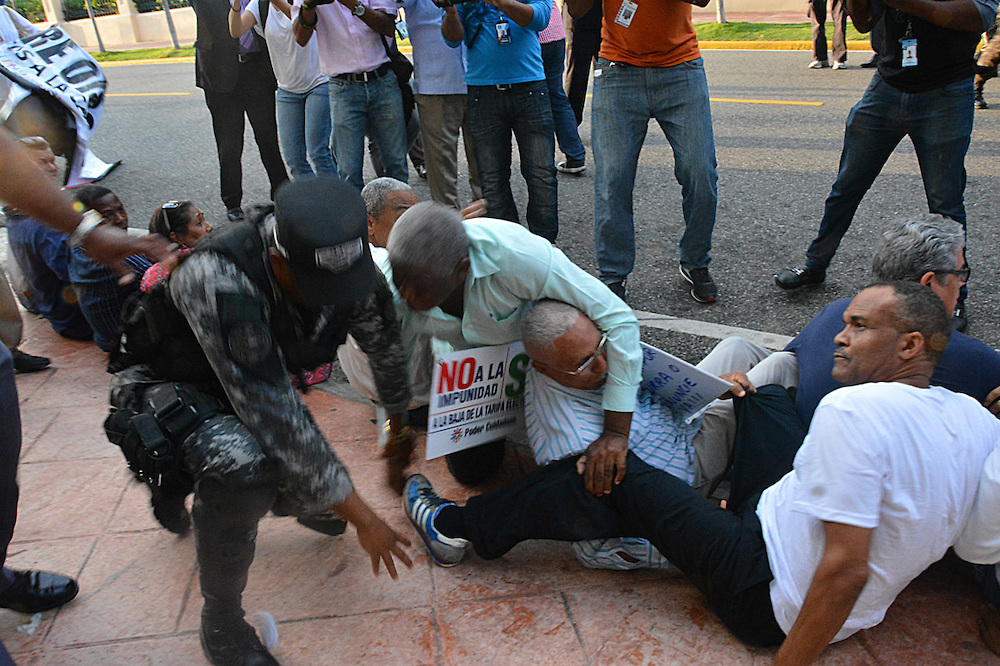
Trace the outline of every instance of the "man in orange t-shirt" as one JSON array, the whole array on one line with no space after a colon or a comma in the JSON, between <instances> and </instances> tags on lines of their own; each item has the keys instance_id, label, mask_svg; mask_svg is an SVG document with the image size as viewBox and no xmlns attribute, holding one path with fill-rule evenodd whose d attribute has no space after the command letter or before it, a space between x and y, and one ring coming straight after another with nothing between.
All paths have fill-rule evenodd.
<instances>
[{"instance_id":1,"label":"man in orange t-shirt","mask_svg":"<svg viewBox=\"0 0 1000 666\"><path fill-rule=\"evenodd\" d=\"M712 303L718 294L708 269L712 233L716 216L717 192L716 160L706 77L691 17L691 5L681 0L604 0L603 41L594 74L592 117L592 140L595 163L595 218L597 259L601 278L616 294L625 298L625 280L634 267L635 243L633 216L633 189L638 159L650 117L657 120L674 151L675 176L682 187L685 231L680 241L680 274L692 285L691 294L697 302ZM581 17L597 0L566 0L571 16Z\"/></svg>"}]
</instances>

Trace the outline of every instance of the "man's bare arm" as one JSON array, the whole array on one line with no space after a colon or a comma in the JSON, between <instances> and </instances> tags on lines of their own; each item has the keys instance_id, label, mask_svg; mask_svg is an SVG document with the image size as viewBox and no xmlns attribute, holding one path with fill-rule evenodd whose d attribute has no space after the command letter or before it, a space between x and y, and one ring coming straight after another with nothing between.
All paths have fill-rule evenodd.
<instances>
[{"instance_id":1,"label":"man's bare arm","mask_svg":"<svg viewBox=\"0 0 1000 666\"><path fill-rule=\"evenodd\" d=\"M305 46L313 36L318 17L315 5L305 1L300 8L299 14L293 24L293 30L297 43L301 46Z\"/></svg>"},{"instance_id":2,"label":"man's bare arm","mask_svg":"<svg viewBox=\"0 0 1000 666\"><path fill-rule=\"evenodd\" d=\"M568 8L569 13L572 18L578 19L585 15L592 8L595 1L599 2L603 0L565 0L565 3Z\"/></svg>"},{"instance_id":3,"label":"man's bare arm","mask_svg":"<svg viewBox=\"0 0 1000 666\"><path fill-rule=\"evenodd\" d=\"M463 40L464 36L464 28L455 5L446 8L442 22L441 31L445 40L452 42L459 42Z\"/></svg>"},{"instance_id":4,"label":"man's bare arm","mask_svg":"<svg viewBox=\"0 0 1000 666\"><path fill-rule=\"evenodd\" d=\"M68 234L73 232L82 220L82 213L74 207L73 203L30 158L6 129L0 128L0 198L18 210L38 219L53 228ZM174 255L174 248L157 236L132 238L125 232L110 225L102 224L95 227L85 238L84 247L93 259L115 269L124 279L134 274L121 262L131 254L144 254L155 261L169 261Z\"/></svg>"},{"instance_id":5,"label":"man's bare arm","mask_svg":"<svg viewBox=\"0 0 1000 666\"><path fill-rule=\"evenodd\" d=\"M981 33L984 29L982 17L973 0L885 0L886 5L946 29L975 33Z\"/></svg>"},{"instance_id":6,"label":"man's bare arm","mask_svg":"<svg viewBox=\"0 0 1000 666\"><path fill-rule=\"evenodd\" d=\"M872 14L869 0L848 0L847 5L848 12L856 29L863 34L870 32L872 25Z\"/></svg>"},{"instance_id":7,"label":"man's bare arm","mask_svg":"<svg viewBox=\"0 0 1000 666\"><path fill-rule=\"evenodd\" d=\"M373 9L364 5L360 0L338 0L341 4L349 10L353 11L356 6L360 5L365 7L364 14L359 18L363 22L372 30L386 37L393 37L395 29L395 18L391 15L383 11Z\"/></svg>"},{"instance_id":8,"label":"man's bare arm","mask_svg":"<svg viewBox=\"0 0 1000 666\"><path fill-rule=\"evenodd\" d=\"M826 543L823 556L814 575L801 610L791 630L776 656L774 664L782 665L812 663L825 649L844 624L864 587L869 577L868 557L873 530L831 522L823 521Z\"/></svg>"}]
</instances>

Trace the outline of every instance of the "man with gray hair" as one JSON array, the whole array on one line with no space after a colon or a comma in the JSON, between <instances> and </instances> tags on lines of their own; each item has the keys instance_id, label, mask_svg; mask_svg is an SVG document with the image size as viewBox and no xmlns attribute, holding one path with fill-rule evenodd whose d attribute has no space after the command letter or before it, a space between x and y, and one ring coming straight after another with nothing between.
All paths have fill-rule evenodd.
<instances>
[{"instance_id":1,"label":"man with gray hair","mask_svg":"<svg viewBox=\"0 0 1000 666\"><path fill-rule=\"evenodd\" d=\"M582 454L602 430L602 392L606 377L605 338L590 319L573 305L548 299L535 303L522 320L521 339L532 362L525 381L525 417L528 439L537 463L543 465ZM725 428L720 429L715 408L687 419L645 389L639 388L629 436L629 450L650 465L684 481L708 496L727 467L728 454L720 461L715 458L720 447L713 440L725 437ZM623 570L666 567L666 560L646 539L630 537L578 541L571 544L578 561L590 568ZM721 374L719 368L731 368L730 374L720 375L734 386L719 400L745 396L748 383L744 371L760 360L751 344L738 338L730 338L706 357L697 367L711 374Z\"/></svg>"},{"instance_id":2,"label":"man with gray hair","mask_svg":"<svg viewBox=\"0 0 1000 666\"><path fill-rule=\"evenodd\" d=\"M390 234L388 246L393 283L412 314L403 324L403 339L412 338L409 328L423 330L458 349L508 343L520 339L520 322L535 301L550 298L570 303L587 315L607 338L607 378L601 403L604 412L600 432L587 449L587 486L594 494L606 494L625 474L624 462L641 369L638 323L629 307L601 282L571 262L559 249L515 223L486 218L463 221L458 212L435 203L419 203L402 215ZM457 480L473 486L495 473L503 459L503 443L481 446L448 456L449 468Z\"/></svg>"}]
</instances>

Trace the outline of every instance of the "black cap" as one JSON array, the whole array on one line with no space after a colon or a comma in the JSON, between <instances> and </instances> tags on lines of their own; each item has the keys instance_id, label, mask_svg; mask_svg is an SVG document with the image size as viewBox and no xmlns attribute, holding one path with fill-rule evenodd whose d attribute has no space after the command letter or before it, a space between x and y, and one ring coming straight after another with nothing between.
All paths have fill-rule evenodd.
<instances>
[{"instance_id":1,"label":"black cap","mask_svg":"<svg viewBox=\"0 0 1000 666\"><path fill-rule=\"evenodd\" d=\"M340 180L326 176L289 181L278 190L275 199L275 238L278 251L285 257L301 293L310 305L317 308L332 305L339 309L349 309L374 291L377 271L371 258L367 235L367 214L362 198L355 188Z\"/></svg>"}]
</instances>

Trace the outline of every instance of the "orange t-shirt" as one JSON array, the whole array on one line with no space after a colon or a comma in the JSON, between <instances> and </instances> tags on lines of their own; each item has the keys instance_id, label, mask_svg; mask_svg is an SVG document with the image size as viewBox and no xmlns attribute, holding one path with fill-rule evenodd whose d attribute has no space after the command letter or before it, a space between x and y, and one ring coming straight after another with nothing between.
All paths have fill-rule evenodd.
<instances>
[{"instance_id":1,"label":"orange t-shirt","mask_svg":"<svg viewBox=\"0 0 1000 666\"><path fill-rule=\"evenodd\" d=\"M604 0L604 14L600 55L608 60L649 67L669 67L701 57L691 17L692 5L681 0L629 0L638 5L627 28L615 22L624 0Z\"/></svg>"}]
</instances>

